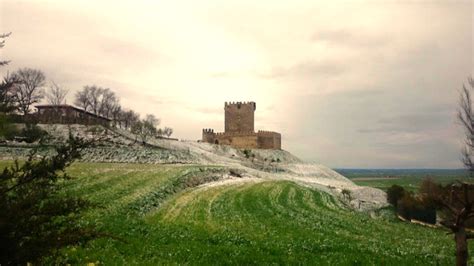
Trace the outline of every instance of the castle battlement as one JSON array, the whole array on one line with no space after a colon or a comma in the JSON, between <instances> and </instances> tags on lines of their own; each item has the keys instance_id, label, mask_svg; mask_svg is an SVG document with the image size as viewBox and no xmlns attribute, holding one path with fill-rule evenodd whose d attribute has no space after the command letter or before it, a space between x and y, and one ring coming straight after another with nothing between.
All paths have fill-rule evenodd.
<instances>
[{"instance_id":1,"label":"castle battlement","mask_svg":"<svg viewBox=\"0 0 474 266\"><path fill-rule=\"evenodd\" d=\"M245 102L239 101L235 102L225 102L225 128L224 132L216 132L212 129L206 128L202 130L202 141L204 142L223 145L229 145L238 148L244 148L277 149L281 149L281 134L276 132L261 130L255 133L254 126L254 113L256 109L256 103L252 101Z\"/></svg>"},{"instance_id":2,"label":"castle battlement","mask_svg":"<svg viewBox=\"0 0 474 266\"><path fill-rule=\"evenodd\" d=\"M204 130L203 128L203 133L214 133L214 130L209 128L205 128Z\"/></svg>"},{"instance_id":3,"label":"castle battlement","mask_svg":"<svg viewBox=\"0 0 474 266\"><path fill-rule=\"evenodd\" d=\"M243 102L240 101L236 102L225 102L225 109L228 108L236 108L234 107L241 108L243 106L245 106L252 107L255 112L256 108L256 103L252 101L245 101Z\"/></svg>"},{"instance_id":4,"label":"castle battlement","mask_svg":"<svg viewBox=\"0 0 474 266\"><path fill-rule=\"evenodd\" d=\"M272 131L258 130L257 134L260 135L274 135L276 134L281 135L280 133Z\"/></svg>"},{"instance_id":5,"label":"castle battlement","mask_svg":"<svg viewBox=\"0 0 474 266\"><path fill-rule=\"evenodd\" d=\"M237 136L244 136L257 135L257 133L253 132L218 132L214 134L217 136L226 136L230 137Z\"/></svg>"}]
</instances>

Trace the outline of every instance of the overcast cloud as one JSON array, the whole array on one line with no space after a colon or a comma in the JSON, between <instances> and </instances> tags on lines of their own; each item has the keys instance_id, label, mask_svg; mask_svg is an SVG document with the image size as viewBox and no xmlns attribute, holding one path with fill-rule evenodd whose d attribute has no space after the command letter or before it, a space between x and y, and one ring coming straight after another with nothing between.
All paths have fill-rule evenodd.
<instances>
[{"instance_id":1,"label":"overcast cloud","mask_svg":"<svg viewBox=\"0 0 474 266\"><path fill-rule=\"evenodd\" d=\"M463 134L455 119L458 92L466 78L474 73L473 54L473 1L210 1L124 1L24 1L2 0L0 4L0 32L13 32L0 54L0 58L11 60L10 65L0 69L2 75L21 67L31 67L43 70L48 78L70 89L69 103L73 102L73 93L86 85L95 84L113 89L120 95L122 104L143 114L152 113L161 118L164 125L174 127L177 138L200 139L202 127L223 131L223 101L257 101L256 128L278 131L283 134L283 148L304 159L335 167L430 167L443 168L460 167L459 154Z\"/></svg>"}]
</instances>

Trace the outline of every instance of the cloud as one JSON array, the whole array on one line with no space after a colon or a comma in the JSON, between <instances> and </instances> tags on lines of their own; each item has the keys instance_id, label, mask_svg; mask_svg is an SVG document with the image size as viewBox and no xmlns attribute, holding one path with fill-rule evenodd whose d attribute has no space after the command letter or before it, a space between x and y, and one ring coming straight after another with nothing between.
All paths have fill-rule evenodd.
<instances>
[{"instance_id":1,"label":"cloud","mask_svg":"<svg viewBox=\"0 0 474 266\"><path fill-rule=\"evenodd\" d=\"M358 132L363 133L406 133L429 132L434 133L433 130L443 130L447 127L453 126L454 122L454 113L453 106L447 105L440 105L436 111L426 109L418 113L404 114L385 116L380 118L372 124L372 127L368 128L362 128L358 129Z\"/></svg>"},{"instance_id":2,"label":"cloud","mask_svg":"<svg viewBox=\"0 0 474 266\"><path fill-rule=\"evenodd\" d=\"M267 73L258 73L257 76L261 78L267 79L271 79L292 78L299 79L318 76L337 76L343 74L347 70L347 66L342 62L332 61L307 61L309 62L304 62L288 67L275 67Z\"/></svg>"},{"instance_id":3,"label":"cloud","mask_svg":"<svg viewBox=\"0 0 474 266\"><path fill-rule=\"evenodd\" d=\"M157 51L157 50L131 40L125 40L118 38L101 35L95 37L95 45L98 49L97 53L101 53L101 57L106 57L110 65L122 65L124 69L128 69L132 68L137 69L149 68L149 67L167 63L171 60ZM127 60L124 60L124 55L126 55Z\"/></svg>"},{"instance_id":4,"label":"cloud","mask_svg":"<svg viewBox=\"0 0 474 266\"><path fill-rule=\"evenodd\" d=\"M320 43L324 43L330 45L350 46L350 48L360 48L371 49L375 46L382 46L387 45L390 41L389 37L385 35L370 34L366 32L362 29L336 29L332 30L328 29L323 29L317 31L313 33L310 39L313 42Z\"/></svg>"},{"instance_id":5,"label":"cloud","mask_svg":"<svg viewBox=\"0 0 474 266\"><path fill-rule=\"evenodd\" d=\"M208 115L219 116L223 119L223 115L224 113L222 108L212 107L188 107L189 110L200 113L204 115Z\"/></svg>"}]
</instances>

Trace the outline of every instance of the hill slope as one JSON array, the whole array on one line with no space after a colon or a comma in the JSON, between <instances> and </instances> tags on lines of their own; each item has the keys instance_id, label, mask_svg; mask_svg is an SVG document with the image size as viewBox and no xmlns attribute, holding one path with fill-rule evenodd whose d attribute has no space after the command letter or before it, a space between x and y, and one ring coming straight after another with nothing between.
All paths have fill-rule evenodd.
<instances>
[{"instance_id":1,"label":"hill slope","mask_svg":"<svg viewBox=\"0 0 474 266\"><path fill-rule=\"evenodd\" d=\"M454 247L452 239L443 230L427 228L398 221L386 211L380 211L375 219L365 213L355 212L343 207L329 194L299 185L295 182L250 178L245 182L227 181L222 185L192 187L206 182L222 179L229 171L222 167L179 165L163 165L92 163L76 163L69 168L68 173L77 178L67 186L68 192L87 198L99 205L84 214L83 223L96 225L101 229L121 238L127 242L106 238L95 240L83 246L71 247L60 251L60 256L45 258L45 264L85 264L89 262L98 262L106 265L155 264L265 264L276 263L281 264L296 263L337 265L344 264L376 264L401 265L434 264L449 265L454 263Z\"/></svg>"},{"instance_id":2,"label":"hill slope","mask_svg":"<svg viewBox=\"0 0 474 266\"><path fill-rule=\"evenodd\" d=\"M360 210L373 210L387 205L385 193L377 189L358 186L348 179L334 171L322 165L306 163L284 150L252 150L246 151L235 149L231 147L191 141L175 141L163 139L150 138L145 145L136 141L136 137L126 130L116 129L107 129L101 126L65 125L39 125L50 134L52 138L50 144L54 145L65 141L70 131L74 134L89 140L94 140L97 146L87 149L83 154L83 162L108 162L162 164L186 164L217 165L233 169L239 172L236 176L245 178L239 182L259 178L274 180L286 180L293 181L305 186L321 190L347 201L354 208ZM15 145L0 146L0 158L7 159L24 156L28 153L28 145ZM343 189L351 192L350 198L342 195ZM47 149L42 153L48 153Z\"/></svg>"}]
</instances>

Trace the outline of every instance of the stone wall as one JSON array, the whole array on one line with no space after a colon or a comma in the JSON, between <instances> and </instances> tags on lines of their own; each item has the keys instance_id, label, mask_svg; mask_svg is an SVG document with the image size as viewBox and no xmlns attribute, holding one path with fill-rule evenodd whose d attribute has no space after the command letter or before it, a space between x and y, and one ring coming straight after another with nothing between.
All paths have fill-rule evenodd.
<instances>
[{"instance_id":1,"label":"stone wall","mask_svg":"<svg viewBox=\"0 0 474 266\"><path fill-rule=\"evenodd\" d=\"M244 132L254 132L254 113L257 105L253 102L245 102L229 103L225 102L225 133Z\"/></svg>"},{"instance_id":2,"label":"stone wall","mask_svg":"<svg viewBox=\"0 0 474 266\"><path fill-rule=\"evenodd\" d=\"M236 148L258 148L257 135L255 132L238 132L234 133L218 133L214 136L216 141L213 142L216 144L226 145L229 145Z\"/></svg>"},{"instance_id":3,"label":"stone wall","mask_svg":"<svg viewBox=\"0 0 474 266\"><path fill-rule=\"evenodd\" d=\"M204 129L203 134L202 141L209 143L223 145L228 145L236 148L247 149L281 149L281 136L279 133L267 131L259 131L258 133L252 132L216 133L211 129Z\"/></svg>"},{"instance_id":4,"label":"stone wall","mask_svg":"<svg viewBox=\"0 0 474 266\"><path fill-rule=\"evenodd\" d=\"M281 134L276 132L266 131L258 131L257 136L258 147L262 149L281 149Z\"/></svg>"}]
</instances>

